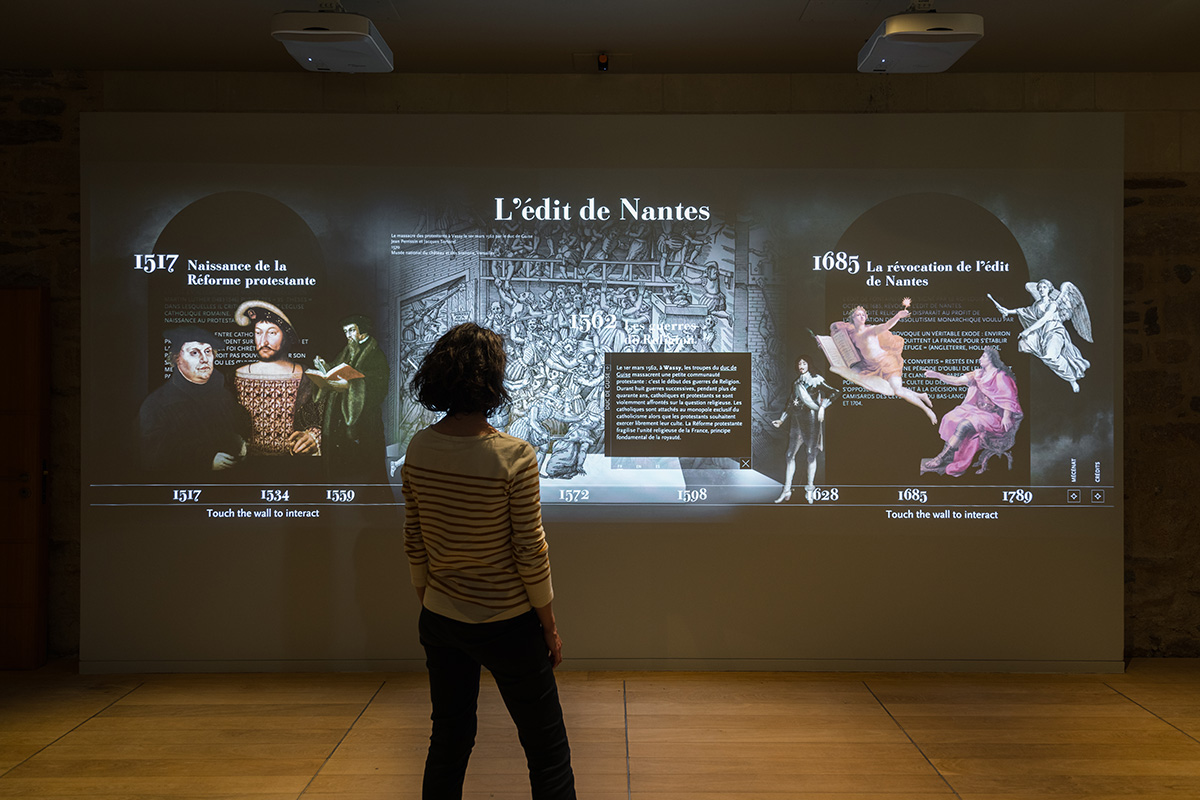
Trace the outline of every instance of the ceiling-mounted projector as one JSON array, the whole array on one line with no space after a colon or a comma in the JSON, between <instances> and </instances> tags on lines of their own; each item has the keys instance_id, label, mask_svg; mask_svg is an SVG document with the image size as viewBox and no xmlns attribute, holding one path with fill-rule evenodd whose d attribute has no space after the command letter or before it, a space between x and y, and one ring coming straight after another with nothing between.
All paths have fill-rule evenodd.
<instances>
[{"instance_id":1,"label":"ceiling-mounted projector","mask_svg":"<svg viewBox=\"0 0 1200 800\"><path fill-rule=\"evenodd\" d=\"M945 71L952 65L984 35L983 18L978 14L925 12L901 14L885 18L858 54L858 71L868 73L929 73Z\"/></svg>"},{"instance_id":2,"label":"ceiling-mounted projector","mask_svg":"<svg viewBox=\"0 0 1200 800\"><path fill-rule=\"evenodd\" d=\"M281 12L272 17L271 33L304 68L311 71L348 73L389 72L393 70L393 53L368 17L352 13L329 11L313 12Z\"/></svg>"}]
</instances>

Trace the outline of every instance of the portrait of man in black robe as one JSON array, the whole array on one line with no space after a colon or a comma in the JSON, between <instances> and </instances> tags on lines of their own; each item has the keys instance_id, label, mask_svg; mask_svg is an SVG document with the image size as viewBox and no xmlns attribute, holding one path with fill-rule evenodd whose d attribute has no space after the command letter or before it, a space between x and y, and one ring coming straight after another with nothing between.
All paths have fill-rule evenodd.
<instances>
[{"instance_id":1,"label":"portrait of man in black robe","mask_svg":"<svg viewBox=\"0 0 1200 800\"><path fill-rule=\"evenodd\" d=\"M139 410L138 422L141 465L147 471L175 480L211 479L215 473L234 468L244 459L250 428L249 415L226 388L224 377L214 366L215 351L225 348L222 339L203 329L192 325L166 331L163 338L170 343L169 357L172 367L170 378L146 397Z\"/></svg>"}]
</instances>

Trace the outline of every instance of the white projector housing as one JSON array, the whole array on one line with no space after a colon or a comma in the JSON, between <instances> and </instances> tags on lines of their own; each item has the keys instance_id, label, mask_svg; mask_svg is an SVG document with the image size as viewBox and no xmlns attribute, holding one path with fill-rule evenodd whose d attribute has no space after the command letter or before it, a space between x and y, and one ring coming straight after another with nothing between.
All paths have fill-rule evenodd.
<instances>
[{"instance_id":1,"label":"white projector housing","mask_svg":"<svg viewBox=\"0 0 1200 800\"><path fill-rule=\"evenodd\" d=\"M297 62L308 71L345 73L392 72L394 55L369 18L357 14L340 12L281 12L272 17L271 35L281 42Z\"/></svg>"},{"instance_id":2,"label":"white projector housing","mask_svg":"<svg viewBox=\"0 0 1200 800\"><path fill-rule=\"evenodd\" d=\"M984 35L983 18L978 14L925 12L901 14L885 18L858 54L858 71L866 73L931 73L944 71L952 65Z\"/></svg>"}]
</instances>

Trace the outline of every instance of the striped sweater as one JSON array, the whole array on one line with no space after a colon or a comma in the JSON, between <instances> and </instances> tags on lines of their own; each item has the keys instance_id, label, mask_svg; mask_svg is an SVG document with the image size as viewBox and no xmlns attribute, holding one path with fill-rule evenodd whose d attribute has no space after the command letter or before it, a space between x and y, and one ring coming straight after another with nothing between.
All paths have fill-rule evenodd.
<instances>
[{"instance_id":1,"label":"striped sweater","mask_svg":"<svg viewBox=\"0 0 1200 800\"><path fill-rule=\"evenodd\" d=\"M425 587L424 606L435 613L465 622L476 623L508 619L553 600L547 544L541 522L538 466L535 452L527 442L499 431L482 436L450 436L425 428L411 439L402 470L402 486L405 503L405 546L414 586Z\"/></svg>"}]
</instances>

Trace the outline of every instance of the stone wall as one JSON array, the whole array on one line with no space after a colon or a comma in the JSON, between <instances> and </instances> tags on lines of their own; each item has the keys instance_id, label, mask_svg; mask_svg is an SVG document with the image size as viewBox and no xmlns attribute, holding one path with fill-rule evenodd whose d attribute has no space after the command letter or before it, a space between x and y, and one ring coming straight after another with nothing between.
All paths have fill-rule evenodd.
<instances>
[{"instance_id":1,"label":"stone wall","mask_svg":"<svg viewBox=\"0 0 1200 800\"><path fill-rule=\"evenodd\" d=\"M1200 74L957 74L914 76L810 75L346 75L142 72L84 73L0 71L0 284L49 285L55 336L52 349L51 620L50 650L60 656L77 652L79 637L80 237L79 112L87 111L344 112L367 113L894 113L1010 111L1123 111L1126 119L1125 338L1126 656L1200 656L1200 542L1191 480L1200 473L1191 448L1200 444L1200 153Z\"/></svg>"},{"instance_id":2,"label":"stone wall","mask_svg":"<svg viewBox=\"0 0 1200 800\"><path fill-rule=\"evenodd\" d=\"M1200 292L1200 173L1178 173L1171 175L1130 175L1126 176L1124 324L1125 357L1126 650L1132 656L1200 657L1200 522L1197 518L1198 499L1190 485L1200 473L1196 460L1200 448Z\"/></svg>"},{"instance_id":3,"label":"stone wall","mask_svg":"<svg viewBox=\"0 0 1200 800\"><path fill-rule=\"evenodd\" d=\"M80 280L81 232L79 151L79 113L100 107L96 77L78 73L8 72L0 76L0 286L49 286L51 323L51 448L49 488L51 543L49 652L57 655L77 653L79 640L80 524Z\"/></svg>"}]
</instances>

